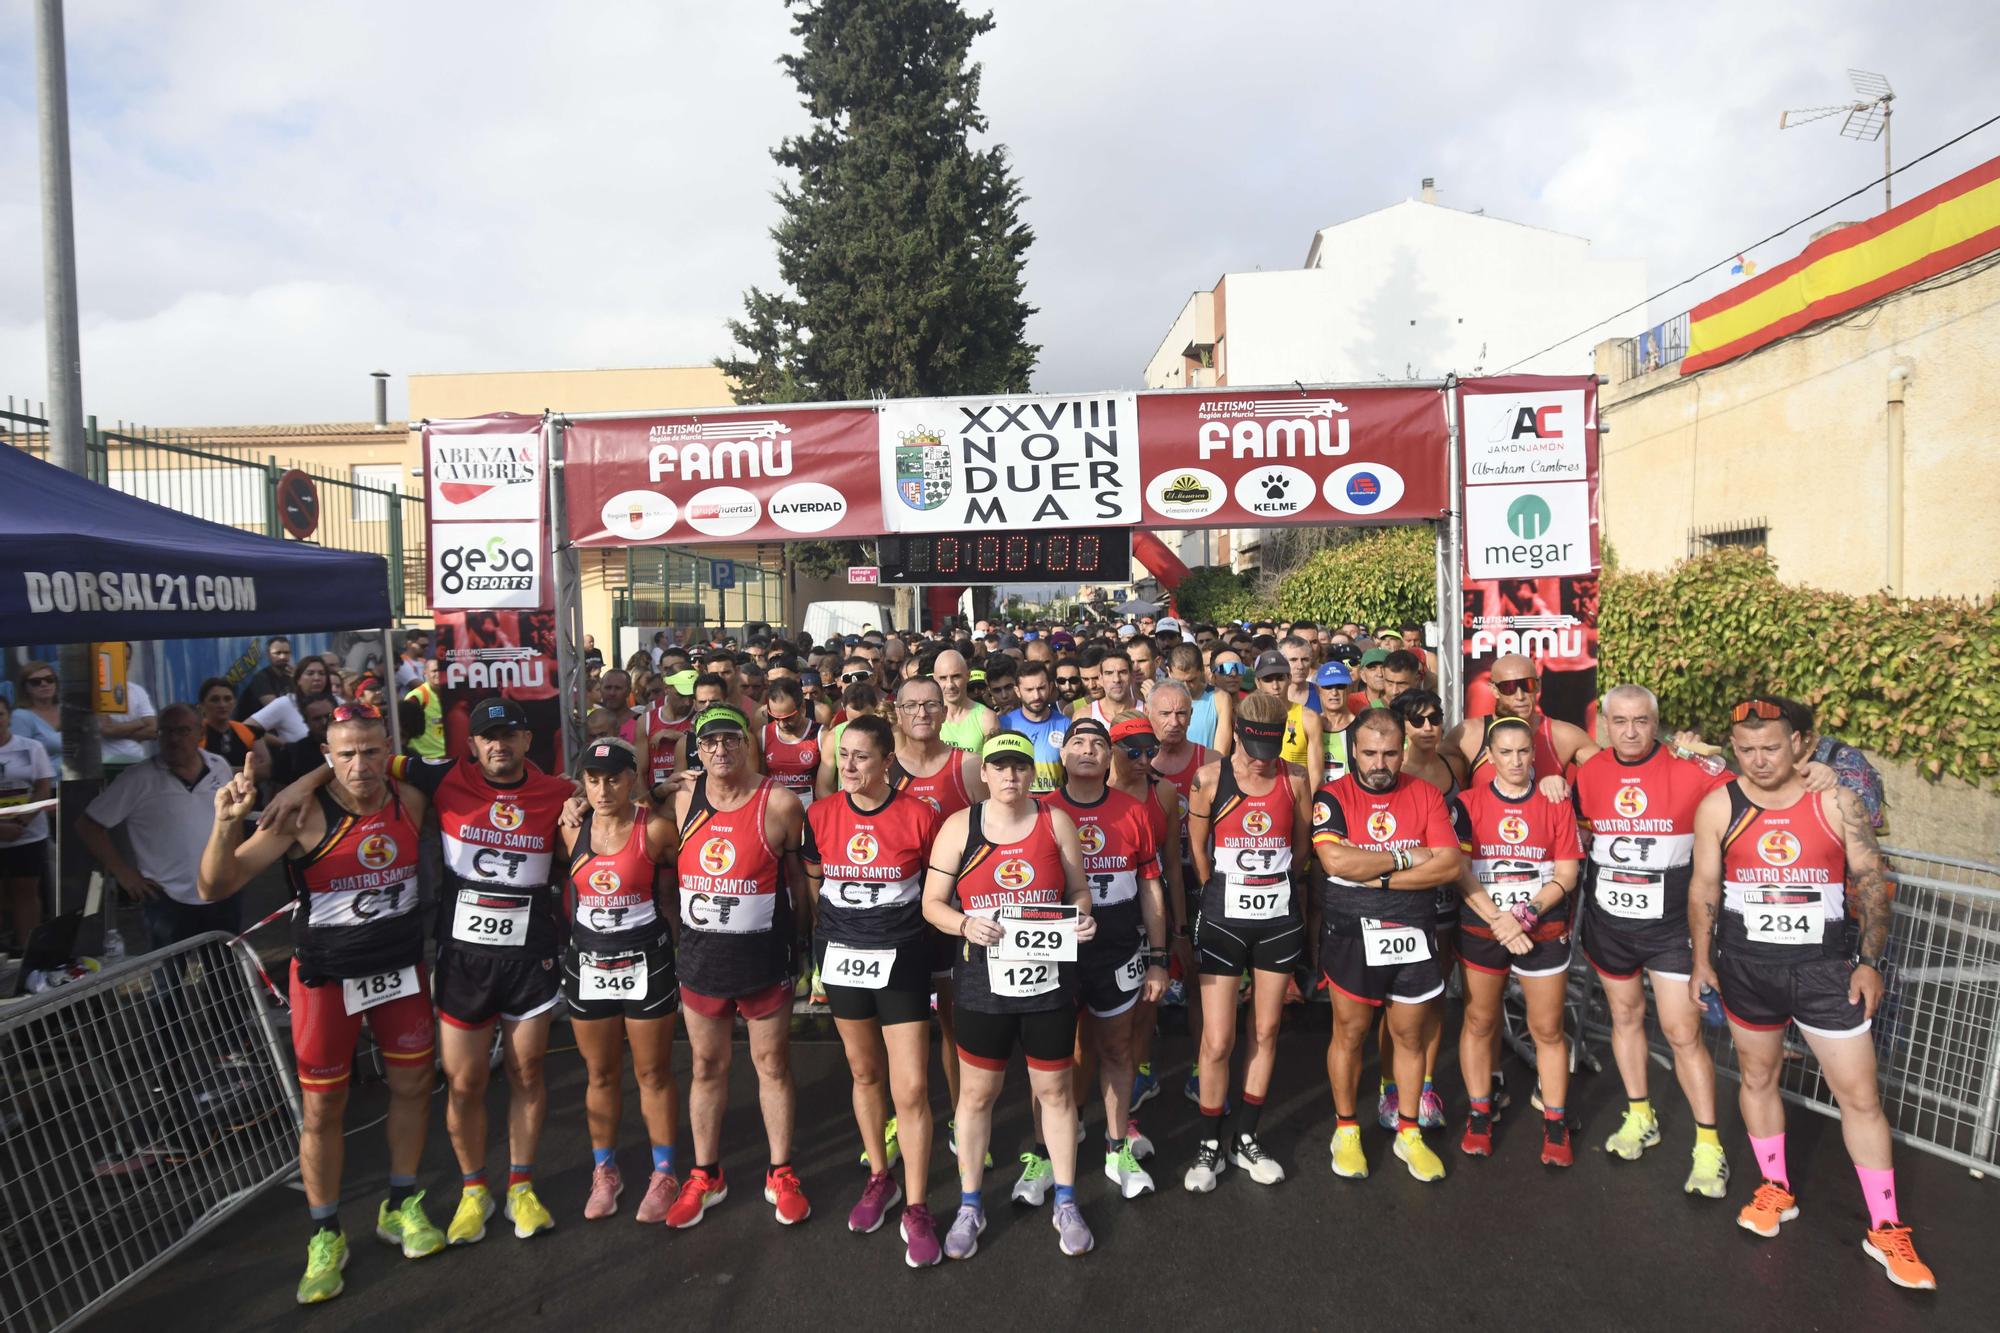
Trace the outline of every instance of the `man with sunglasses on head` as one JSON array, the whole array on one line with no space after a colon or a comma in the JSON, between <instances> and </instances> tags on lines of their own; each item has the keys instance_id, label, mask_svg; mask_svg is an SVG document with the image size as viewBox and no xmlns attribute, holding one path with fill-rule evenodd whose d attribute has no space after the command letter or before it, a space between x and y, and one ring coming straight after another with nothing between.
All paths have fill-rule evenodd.
<instances>
[{"instance_id":1,"label":"man with sunglasses on head","mask_svg":"<svg viewBox=\"0 0 2000 1333\"><path fill-rule=\"evenodd\" d=\"M1891 906L1886 868L1866 809L1856 794L1842 787L1810 792L1802 776L1790 702L1762 694L1739 703L1732 711L1731 743L1743 775L1704 796L1695 816L1688 912L1695 952L1686 1001L1696 1005L1709 989L1719 991L1740 1064L1739 1105L1763 1181L1738 1217L1739 1226L1767 1239L1800 1214L1785 1158L1785 1113L1778 1086L1789 1028L1796 1026L1837 1102L1844 1141L1859 1178L1870 1222L1861 1247L1900 1287L1935 1290L1934 1273L1919 1260L1897 1206L1890 1126L1881 1109L1871 1022L1882 1000ZM1847 940L1851 904L1857 943Z\"/></svg>"},{"instance_id":2,"label":"man with sunglasses on head","mask_svg":"<svg viewBox=\"0 0 2000 1333\"><path fill-rule=\"evenodd\" d=\"M1515 717L1529 724L1535 747L1534 775L1539 789L1555 800L1568 799L1574 769L1601 749L1579 726L1546 716L1539 708L1539 682L1534 664L1524 655L1508 654L1495 660L1488 677L1494 692L1494 718ZM1470 766L1472 781L1490 779L1491 761L1484 743L1488 717L1466 718L1448 733L1445 743L1457 749Z\"/></svg>"}]
</instances>

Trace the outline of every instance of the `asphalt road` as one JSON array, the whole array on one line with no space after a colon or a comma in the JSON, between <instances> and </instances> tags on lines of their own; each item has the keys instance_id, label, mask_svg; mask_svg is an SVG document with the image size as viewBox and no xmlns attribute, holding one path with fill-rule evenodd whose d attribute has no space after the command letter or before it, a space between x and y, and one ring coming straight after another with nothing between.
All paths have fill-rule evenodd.
<instances>
[{"instance_id":1,"label":"asphalt road","mask_svg":"<svg viewBox=\"0 0 2000 1333\"><path fill-rule=\"evenodd\" d=\"M892 1219L870 1237L848 1233L844 1220L862 1185L842 1052L816 1022L802 1021L794 1057L801 1115L795 1161L815 1214L798 1228L779 1227L760 1193L764 1147L747 1053L739 1041L723 1153L733 1192L698 1228L679 1233L630 1221L647 1166L635 1095L627 1090L622 1160L628 1183L623 1217L587 1223L580 1217L590 1170L580 1059L570 1050L550 1057L550 1123L540 1156L539 1189L559 1220L555 1232L521 1243L497 1217L483 1244L412 1263L372 1238L372 1216L387 1182L380 1129L350 1139L345 1220L354 1252L343 1297L307 1312L293 1303L309 1232L302 1194L275 1187L96 1319L92 1327L125 1330L564 1328L568 1331L664 1326L847 1329L929 1320L959 1327L1120 1328L1553 1327L1588 1329L1958 1330L2000 1328L2000 1269L1991 1229L1996 1185L1915 1150L1898 1150L1900 1203L1943 1290L1919 1294L1895 1288L1859 1248L1866 1218L1835 1120L1793 1109L1788 1143L1803 1215L1769 1243L1736 1228L1732 1216L1751 1193L1751 1163L1726 1082L1722 1131L1739 1173L1724 1204L1681 1194L1692 1130L1677 1094L1657 1085L1667 1143L1631 1165L1596 1150L1623 1106L1615 1075L1584 1076L1570 1099L1580 1123L1578 1165L1563 1173L1539 1166L1528 1070L1509 1060L1517 1110L1501 1125L1496 1157L1480 1162L1446 1151L1447 1180L1420 1186L1390 1154L1387 1133L1365 1130L1375 1174L1365 1182L1341 1182L1327 1168L1331 1113L1324 1073L1325 1009L1309 1008L1289 1020L1261 1135L1290 1178L1268 1189L1231 1170L1213 1195L1189 1196L1178 1183L1194 1149L1195 1114L1178 1093L1191 1051L1185 1034L1167 1035L1161 1055L1168 1088L1140 1117L1157 1146L1158 1195L1123 1202L1088 1156L1078 1193L1098 1247L1084 1258L1062 1257L1045 1210L1018 1209L1007 1201L1026 1127L1026 1078L1017 1060L995 1129L996 1158L986 1191L989 1227L975 1259L915 1273L905 1266ZM457 1196L440 1095L425 1158L430 1214L442 1227ZM955 1203L951 1164L933 1164L930 1202L945 1224ZM356 1124L380 1115L382 1090L359 1088L349 1112ZM494 1090L490 1170L505 1170L504 1117Z\"/></svg>"}]
</instances>

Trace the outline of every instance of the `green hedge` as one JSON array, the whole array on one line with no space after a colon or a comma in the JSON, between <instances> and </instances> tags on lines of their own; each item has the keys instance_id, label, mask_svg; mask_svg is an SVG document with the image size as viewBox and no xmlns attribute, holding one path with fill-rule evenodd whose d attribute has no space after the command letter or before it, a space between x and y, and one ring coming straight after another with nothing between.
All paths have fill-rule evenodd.
<instances>
[{"instance_id":1,"label":"green hedge","mask_svg":"<svg viewBox=\"0 0 2000 1333\"><path fill-rule=\"evenodd\" d=\"M1261 612L1255 593L1255 576L1247 572L1239 574L1224 566L1203 566L1195 569L1174 589L1174 599L1182 614L1193 621L1217 623L1258 616Z\"/></svg>"},{"instance_id":2,"label":"green hedge","mask_svg":"<svg viewBox=\"0 0 2000 1333\"><path fill-rule=\"evenodd\" d=\"M1659 694L1664 723L1721 738L1731 706L1752 692L1783 694L1814 704L1823 731L1876 754L1912 764L1932 779L1948 774L1979 785L2000 777L2000 603L1851 596L1783 583L1763 550L1723 549L1655 574L1608 569L1601 581L1600 678L1607 685L1626 679L1643 683ZM1427 528L1398 528L1372 533L1356 542L1319 553L1279 582L1274 605L1259 611L1323 622L1354 619L1372 626L1435 618L1433 538Z\"/></svg>"}]
</instances>

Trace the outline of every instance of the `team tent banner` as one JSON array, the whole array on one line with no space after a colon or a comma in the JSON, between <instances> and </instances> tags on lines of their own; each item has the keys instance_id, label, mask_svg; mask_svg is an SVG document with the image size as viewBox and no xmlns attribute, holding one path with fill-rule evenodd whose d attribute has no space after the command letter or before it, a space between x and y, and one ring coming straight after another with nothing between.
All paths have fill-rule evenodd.
<instances>
[{"instance_id":1,"label":"team tent banner","mask_svg":"<svg viewBox=\"0 0 2000 1333\"><path fill-rule=\"evenodd\" d=\"M1298 389L1258 391L1209 390L1140 394L1138 435L1144 475L1144 522L1169 526L1247 526L1436 520L1447 511L1449 487L1443 442L1446 430L1443 394L1433 388Z\"/></svg>"},{"instance_id":2,"label":"team tent banner","mask_svg":"<svg viewBox=\"0 0 2000 1333\"><path fill-rule=\"evenodd\" d=\"M876 411L873 407L781 405L608 419L571 419L562 423L568 540L581 547L871 537L884 532L878 480Z\"/></svg>"},{"instance_id":3,"label":"team tent banner","mask_svg":"<svg viewBox=\"0 0 2000 1333\"><path fill-rule=\"evenodd\" d=\"M1995 158L1867 221L1844 227L1810 242L1799 255L1699 305L1690 312L1688 350L1679 367L1684 376L1736 358L1822 320L1856 308L1889 293L1944 272L2000 247L2000 158Z\"/></svg>"}]
</instances>

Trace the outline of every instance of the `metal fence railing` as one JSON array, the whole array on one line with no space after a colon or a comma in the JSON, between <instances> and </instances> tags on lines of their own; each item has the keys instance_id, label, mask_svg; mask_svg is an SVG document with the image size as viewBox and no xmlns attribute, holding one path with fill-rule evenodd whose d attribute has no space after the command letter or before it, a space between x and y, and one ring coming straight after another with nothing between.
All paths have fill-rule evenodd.
<instances>
[{"instance_id":1,"label":"metal fence railing","mask_svg":"<svg viewBox=\"0 0 2000 1333\"><path fill-rule=\"evenodd\" d=\"M1886 967L1884 998L1872 1025L1883 1108L1898 1141L1981 1171L2000 1170L2000 866L1889 847L1896 892ZM1809 1049L1793 1030L1788 1033L1780 1090L1794 1103L1837 1118L1838 1108ZM1584 1042L1608 1040L1609 1020L1593 973L1583 966ZM1704 1029L1719 1073L1737 1078L1735 1052L1726 1026ZM1667 1064L1667 1048L1649 1009L1649 1039L1656 1059Z\"/></svg>"},{"instance_id":2,"label":"metal fence railing","mask_svg":"<svg viewBox=\"0 0 2000 1333\"><path fill-rule=\"evenodd\" d=\"M0 1324L9 1330L60 1330L81 1321L270 1185L296 1170L299 1111L296 1088L247 948L216 932L123 962L93 977L0 1008Z\"/></svg>"},{"instance_id":3,"label":"metal fence railing","mask_svg":"<svg viewBox=\"0 0 2000 1333\"><path fill-rule=\"evenodd\" d=\"M241 446L188 434L137 428L102 429L92 416L86 428L86 462L91 478L116 490L202 518L276 538L284 536L275 496L282 473L293 468L310 475L319 491L320 517L312 542L329 548L382 555L387 563L391 611L398 622L429 617L425 499L334 473L323 463L288 461ZM10 398L0 414L0 442L47 456L47 422L38 405Z\"/></svg>"},{"instance_id":4,"label":"metal fence railing","mask_svg":"<svg viewBox=\"0 0 2000 1333\"><path fill-rule=\"evenodd\" d=\"M1617 380L1627 380L1667 366L1677 365L1686 355L1689 331L1689 313L1682 312L1632 338L1620 340L1615 350L1619 359Z\"/></svg>"}]
</instances>

